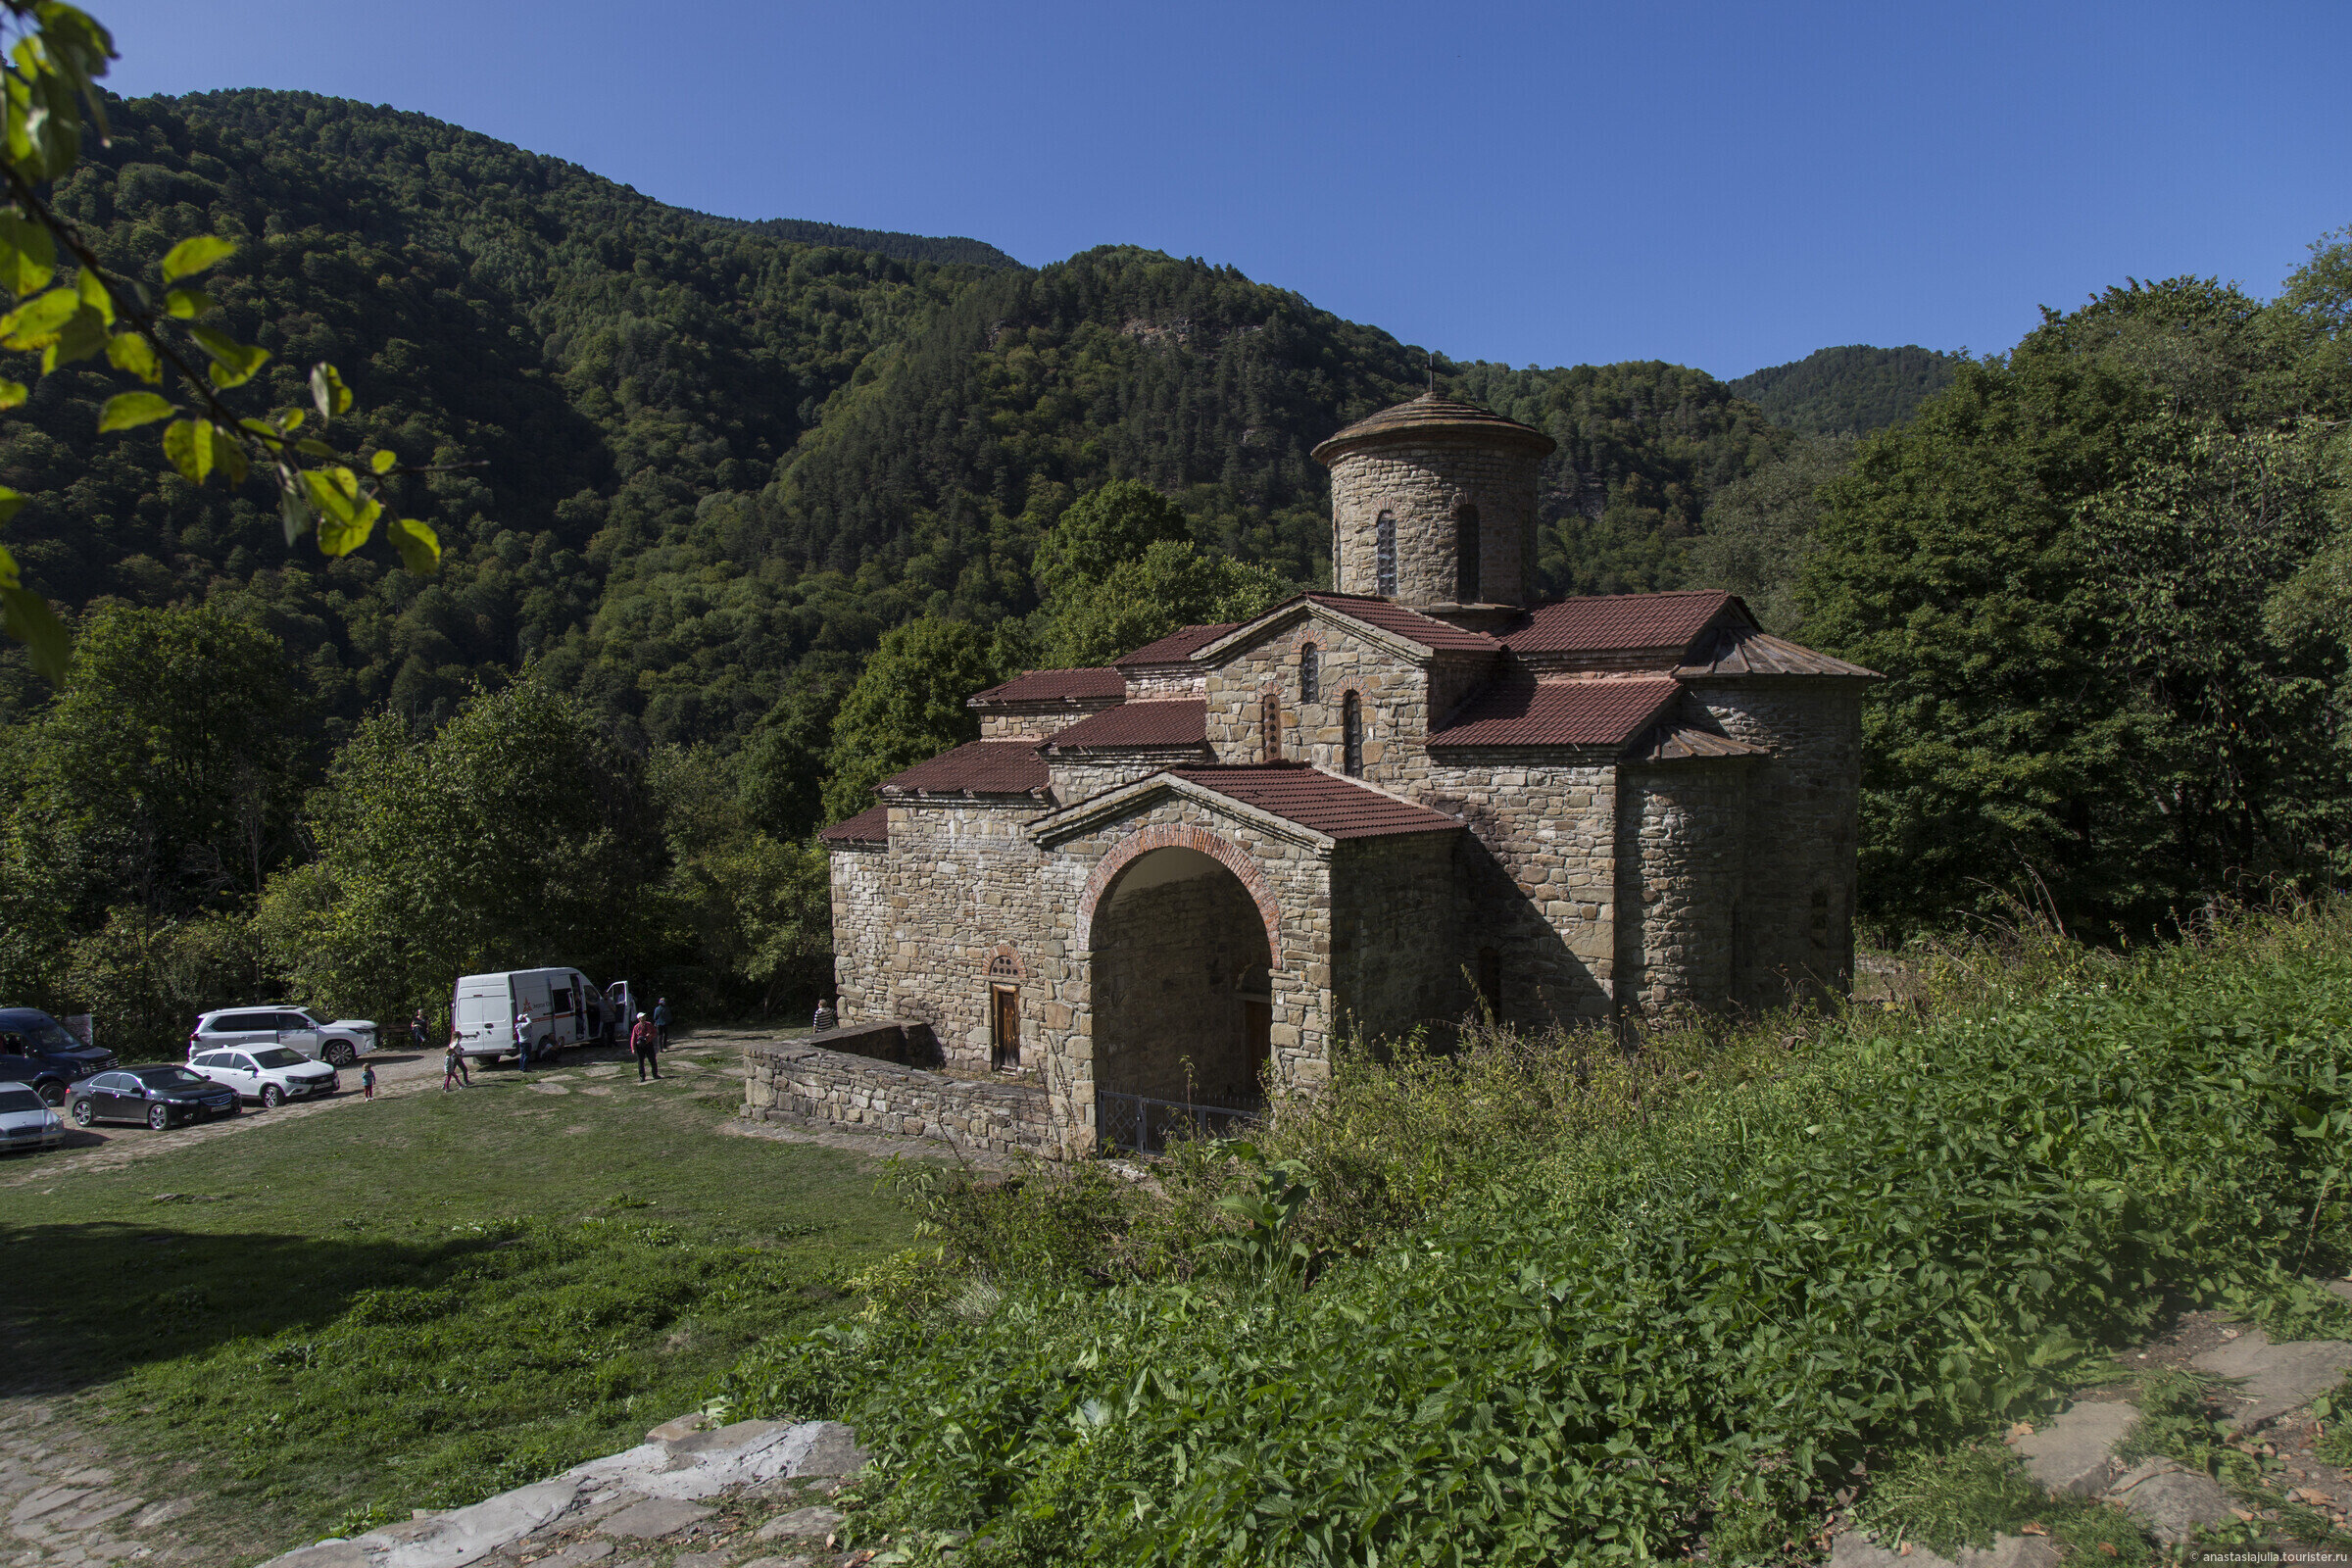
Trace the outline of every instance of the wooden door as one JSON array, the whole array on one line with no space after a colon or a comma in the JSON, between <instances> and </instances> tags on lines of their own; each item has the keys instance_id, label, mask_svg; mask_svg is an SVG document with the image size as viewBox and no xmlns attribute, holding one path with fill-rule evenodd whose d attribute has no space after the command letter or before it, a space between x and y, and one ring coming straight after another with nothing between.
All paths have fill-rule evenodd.
<instances>
[{"instance_id":1,"label":"wooden door","mask_svg":"<svg viewBox=\"0 0 2352 1568\"><path fill-rule=\"evenodd\" d=\"M992 988L992 1065L1000 1070L1020 1066L1020 1018L1017 987L998 985Z\"/></svg>"},{"instance_id":2,"label":"wooden door","mask_svg":"<svg viewBox=\"0 0 2352 1568\"><path fill-rule=\"evenodd\" d=\"M1243 1006L1246 1050L1250 1068L1260 1091L1271 1080L1271 1004L1267 1001L1244 999Z\"/></svg>"}]
</instances>

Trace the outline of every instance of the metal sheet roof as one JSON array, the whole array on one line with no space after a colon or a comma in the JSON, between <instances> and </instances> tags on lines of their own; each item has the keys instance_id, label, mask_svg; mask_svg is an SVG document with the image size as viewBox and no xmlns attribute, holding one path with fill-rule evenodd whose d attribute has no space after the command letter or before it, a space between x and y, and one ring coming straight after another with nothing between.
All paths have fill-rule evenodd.
<instances>
[{"instance_id":1,"label":"metal sheet roof","mask_svg":"<svg viewBox=\"0 0 2352 1568\"><path fill-rule=\"evenodd\" d=\"M1125 655L1115 662L1121 669L1142 665L1166 664L1184 664L1194 651L1235 629L1242 623L1186 626L1171 634Z\"/></svg>"},{"instance_id":2,"label":"metal sheet roof","mask_svg":"<svg viewBox=\"0 0 2352 1568\"><path fill-rule=\"evenodd\" d=\"M1146 699L1133 701L1097 712L1054 733L1049 744L1055 750L1198 748L1205 744L1205 701L1198 699Z\"/></svg>"},{"instance_id":3,"label":"metal sheet roof","mask_svg":"<svg viewBox=\"0 0 2352 1568\"><path fill-rule=\"evenodd\" d=\"M1434 650L1493 653L1498 648L1497 640L1483 633L1464 629L1379 597L1311 592L1300 597L1360 621Z\"/></svg>"},{"instance_id":4,"label":"metal sheet roof","mask_svg":"<svg viewBox=\"0 0 2352 1568\"><path fill-rule=\"evenodd\" d=\"M1050 776L1035 740L971 741L884 780L877 788L888 794L929 794L1019 795L1041 793L1049 787Z\"/></svg>"},{"instance_id":5,"label":"metal sheet roof","mask_svg":"<svg viewBox=\"0 0 2352 1568\"><path fill-rule=\"evenodd\" d=\"M1540 430L1479 406L1440 396L1433 391L1378 412L1340 430L1312 449L1311 457L1327 465L1352 447L1421 434L1465 436L1486 441L1518 446L1547 455L1557 445L1551 437Z\"/></svg>"},{"instance_id":6,"label":"metal sheet roof","mask_svg":"<svg viewBox=\"0 0 2352 1568\"><path fill-rule=\"evenodd\" d=\"M1803 647L1786 639L1758 631L1735 631L1727 628L1710 637L1691 662L1677 668L1676 674L1686 677L1722 676L1829 676L1871 679L1883 678L1878 672Z\"/></svg>"},{"instance_id":7,"label":"metal sheet roof","mask_svg":"<svg viewBox=\"0 0 2352 1568\"><path fill-rule=\"evenodd\" d=\"M1533 607L1522 624L1498 634L1499 641L1518 653L1597 653L1646 649L1684 651L1720 615L1735 606L1740 622L1753 627L1753 618L1737 596L1717 589L1573 598Z\"/></svg>"},{"instance_id":8,"label":"metal sheet roof","mask_svg":"<svg viewBox=\"0 0 2352 1568\"><path fill-rule=\"evenodd\" d=\"M1680 682L1668 676L1610 679L1538 678L1516 671L1476 692L1442 727L1431 731L1427 744L1432 750L1474 747L1571 747L1621 746L1652 722L1680 695Z\"/></svg>"},{"instance_id":9,"label":"metal sheet roof","mask_svg":"<svg viewBox=\"0 0 2352 1568\"><path fill-rule=\"evenodd\" d=\"M824 842L842 844L873 844L886 843L888 837L887 805L878 805L820 831L817 837Z\"/></svg>"},{"instance_id":10,"label":"metal sheet roof","mask_svg":"<svg viewBox=\"0 0 2352 1568\"><path fill-rule=\"evenodd\" d=\"M1173 767L1168 773L1333 839L1353 839L1450 830L1462 826L1457 819L1300 763L1273 763L1243 766Z\"/></svg>"},{"instance_id":11,"label":"metal sheet roof","mask_svg":"<svg viewBox=\"0 0 2352 1568\"><path fill-rule=\"evenodd\" d=\"M972 695L966 706L983 707L1024 703L1067 703L1124 699L1126 685L1124 676L1118 669L1110 667L1084 667L1067 669L1036 670Z\"/></svg>"}]
</instances>

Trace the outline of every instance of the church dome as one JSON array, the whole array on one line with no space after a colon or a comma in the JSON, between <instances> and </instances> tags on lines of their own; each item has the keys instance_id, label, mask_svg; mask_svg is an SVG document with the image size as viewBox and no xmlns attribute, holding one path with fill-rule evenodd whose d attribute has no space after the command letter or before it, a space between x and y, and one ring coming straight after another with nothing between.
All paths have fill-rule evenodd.
<instances>
[{"instance_id":1,"label":"church dome","mask_svg":"<svg viewBox=\"0 0 2352 1568\"><path fill-rule=\"evenodd\" d=\"M1431 435L1467 437L1486 445L1524 447L1539 456L1549 454L1557 443L1542 431L1483 408L1441 396L1433 391L1379 412L1342 429L1312 450L1311 457L1328 466L1350 450L1398 438Z\"/></svg>"}]
</instances>

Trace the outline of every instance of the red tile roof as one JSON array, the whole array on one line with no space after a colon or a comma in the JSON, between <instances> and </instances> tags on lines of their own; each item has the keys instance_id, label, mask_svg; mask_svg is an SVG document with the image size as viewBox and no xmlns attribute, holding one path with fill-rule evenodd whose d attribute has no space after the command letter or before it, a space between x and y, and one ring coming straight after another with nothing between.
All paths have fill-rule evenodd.
<instances>
[{"instance_id":1,"label":"red tile roof","mask_svg":"<svg viewBox=\"0 0 2352 1568\"><path fill-rule=\"evenodd\" d=\"M1100 711L1053 734L1050 744L1056 751L1062 750L1200 747L1205 744L1205 702L1198 699L1137 700Z\"/></svg>"},{"instance_id":2,"label":"red tile roof","mask_svg":"<svg viewBox=\"0 0 2352 1568\"><path fill-rule=\"evenodd\" d=\"M1681 683L1666 676L1624 679L1536 678L1517 671L1480 690L1427 739L1432 750L1468 747L1620 746L1638 734L1676 700Z\"/></svg>"},{"instance_id":3,"label":"red tile roof","mask_svg":"<svg viewBox=\"0 0 2352 1568\"><path fill-rule=\"evenodd\" d=\"M1737 596L1716 589L1577 598L1536 606L1522 624L1499 635L1499 641L1519 653L1593 653L1642 649L1686 649L1717 615L1736 606L1739 618L1752 627L1753 619Z\"/></svg>"},{"instance_id":4,"label":"red tile roof","mask_svg":"<svg viewBox=\"0 0 2352 1568\"><path fill-rule=\"evenodd\" d=\"M1831 676L1879 679L1879 673L1766 633L1724 629L1711 636L1694 656L1694 662L1679 667L1676 673L1685 677L1736 675Z\"/></svg>"},{"instance_id":5,"label":"red tile roof","mask_svg":"<svg viewBox=\"0 0 2352 1568\"><path fill-rule=\"evenodd\" d=\"M1169 768L1168 773L1334 839L1350 839L1450 830L1462 825L1457 819L1299 763Z\"/></svg>"},{"instance_id":6,"label":"red tile roof","mask_svg":"<svg viewBox=\"0 0 2352 1568\"><path fill-rule=\"evenodd\" d=\"M1186 626L1167 636L1122 656L1115 662L1121 669L1140 665L1164 664L1183 664L1194 651L1233 630L1242 623L1221 624Z\"/></svg>"},{"instance_id":7,"label":"red tile roof","mask_svg":"<svg viewBox=\"0 0 2352 1568\"><path fill-rule=\"evenodd\" d=\"M1034 740L972 741L882 781L878 789L895 794L946 794L1021 795L1047 790L1051 778Z\"/></svg>"},{"instance_id":8,"label":"red tile roof","mask_svg":"<svg viewBox=\"0 0 2352 1568\"><path fill-rule=\"evenodd\" d=\"M1670 720L1653 726L1629 752L1628 756L1637 760L1663 761L1714 758L1758 757L1770 755L1766 749L1740 742L1715 732L1674 723Z\"/></svg>"},{"instance_id":9,"label":"red tile roof","mask_svg":"<svg viewBox=\"0 0 2352 1568\"><path fill-rule=\"evenodd\" d=\"M886 844L888 836L887 805L878 805L820 831L817 837L824 842L842 844Z\"/></svg>"},{"instance_id":10,"label":"red tile roof","mask_svg":"<svg viewBox=\"0 0 2352 1568\"><path fill-rule=\"evenodd\" d=\"M1496 640L1483 633L1463 629L1378 597L1312 592L1300 597L1362 622L1434 650L1493 652L1497 648Z\"/></svg>"},{"instance_id":11,"label":"red tile roof","mask_svg":"<svg viewBox=\"0 0 2352 1568\"><path fill-rule=\"evenodd\" d=\"M1069 669L1036 670L977 693L967 700L967 706L980 707L1021 703L1068 703L1104 700L1117 701L1125 696L1125 677L1118 669L1107 667L1086 667Z\"/></svg>"}]
</instances>

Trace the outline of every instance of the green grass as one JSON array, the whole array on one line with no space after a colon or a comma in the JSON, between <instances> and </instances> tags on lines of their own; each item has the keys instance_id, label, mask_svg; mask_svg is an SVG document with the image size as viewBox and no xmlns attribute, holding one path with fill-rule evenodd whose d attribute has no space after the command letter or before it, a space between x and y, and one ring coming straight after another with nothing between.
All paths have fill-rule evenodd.
<instances>
[{"instance_id":1,"label":"green grass","mask_svg":"<svg viewBox=\"0 0 2352 1568\"><path fill-rule=\"evenodd\" d=\"M835 1150L717 1134L740 1096L739 1081L673 1056L677 1071L658 1087L607 1076L612 1096L590 1096L578 1067L551 1076L573 1093L546 1095L503 1072L477 1073L472 1092L404 1096L256 1127L111 1171L60 1169L52 1182L32 1160L0 1167L0 1202L8 1256L38 1262L17 1273L7 1310L19 1355L98 1396L77 1408L108 1412L107 1442L158 1469L194 1466L176 1489L209 1495L216 1521L262 1514L277 1539L242 1544L282 1548L322 1532L465 1502L640 1440L647 1427L702 1403L749 1343L831 1317L843 1274L908 1243L912 1225L877 1186L873 1163Z\"/></svg>"}]
</instances>

